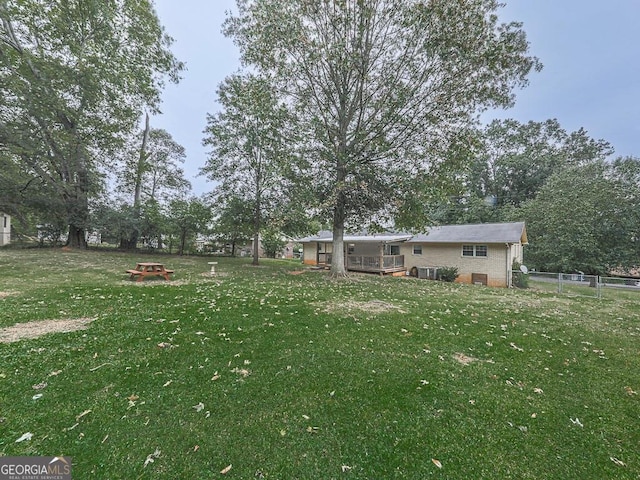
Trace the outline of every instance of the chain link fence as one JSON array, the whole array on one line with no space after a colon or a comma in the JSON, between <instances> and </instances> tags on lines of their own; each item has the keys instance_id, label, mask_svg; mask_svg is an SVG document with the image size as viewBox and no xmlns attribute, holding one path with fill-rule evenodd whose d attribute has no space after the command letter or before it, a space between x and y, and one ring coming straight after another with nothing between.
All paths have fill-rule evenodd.
<instances>
[{"instance_id":1,"label":"chain link fence","mask_svg":"<svg viewBox=\"0 0 640 480\"><path fill-rule=\"evenodd\" d=\"M573 274L541 272L530 271L526 274L515 269L512 273L513 286L517 288L534 288L541 291L545 291L574 296L601 298L608 296L632 296L640 299L640 279L620 277L588 275L579 273Z\"/></svg>"}]
</instances>

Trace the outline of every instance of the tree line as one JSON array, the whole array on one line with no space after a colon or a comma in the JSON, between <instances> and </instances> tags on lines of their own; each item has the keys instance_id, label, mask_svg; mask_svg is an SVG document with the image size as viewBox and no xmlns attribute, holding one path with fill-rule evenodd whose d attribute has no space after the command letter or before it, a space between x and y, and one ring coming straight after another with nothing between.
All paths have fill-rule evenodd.
<instances>
[{"instance_id":1,"label":"tree line","mask_svg":"<svg viewBox=\"0 0 640 480\"><path fill-rule=\"evenodd\" d=\"M543 66L532 54L521 23L500 23L500 4L495 0L456 1L386 0L305 1L237 0L237 13L228 15L222 31L238 45L244 69L226 78L216 90L220 110L207 116L203 142L210 154L200 173L214 182L211 194L195 199L184 176L185 151L166 131L151 127L145 112L156 113L163 84L178 81L184 66L171 52L171 41L148 0L102 2L25 0L0 2L0 209L18 218L18 226L41 224L67 233L70 246L84 246L86 231L99 230L126 249L170 243L183 252L195 233L212 233L233 246L254 239L253 263L258 263L258 239L273 247L284 235L298 236L323 227L333 231L334 251L342 251L344 232L357 229L418 231L435 224L526 220L531 245L526 250L526 262L537 269L604 273L616 268L630 269L639 265L639 159L613 157L613 148L606 141L592 139L584 129L567 133L556 120L522 123L507 119L481 125L480 113L513 105L516 91L527 86L529 75ZM346 275L343 256L333 255L332 274Z\"/></svg>"}]
</instances>

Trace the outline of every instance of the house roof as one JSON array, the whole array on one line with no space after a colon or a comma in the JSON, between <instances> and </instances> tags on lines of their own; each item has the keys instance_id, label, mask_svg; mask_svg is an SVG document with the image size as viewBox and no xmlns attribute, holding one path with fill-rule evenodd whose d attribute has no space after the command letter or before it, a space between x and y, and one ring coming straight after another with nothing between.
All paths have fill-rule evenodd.
<instances>
[{"instance_id":1,"label":"house roof","mask_svg":"<svg viewBox=\"0 0 640 480\"><path fill-rule=\"evenodd\" d=\"M403 233L386 233L371 235L360 234L344 236L344 243L360 243L373 242L394 243L398 242L419 243L517 243L528 244L525 222L512 222L510 223L494 223L463 225L447 225L428 228L426 233L414 235ZM322 231L315 235L297 240L302 243L313 242L331 242L333 237L331 231Z\"/></svg>"},{"instance_id":2,"label":"house roof","mask_svg":"<svg viewBox=\"0 0 640 480\"><path fill-rule=\"evenodd\" d=\"M408 242L411 243L519 243L528 244L525 225L525 222L513 222L511 223L496 223L461 225L448 225L429 228L427 232L413 236Z\"/></svg>"},{"instance_id":3,"label":"house roof","mask_svg":"<svg viewBox=\"0 0 640 480\"><path fill-rule=\"evenodd\" d=\"M368 234L344 235L343 239L344 243L368 243L375 242L390 243L403 242L412 238L412 234L394 233L382 233L378 234ZM331 231L321 231L317 235L304 238L297 240L302 243L315 242L332 242L333 238L333 235Z\"/></svg>"}]
</instances>

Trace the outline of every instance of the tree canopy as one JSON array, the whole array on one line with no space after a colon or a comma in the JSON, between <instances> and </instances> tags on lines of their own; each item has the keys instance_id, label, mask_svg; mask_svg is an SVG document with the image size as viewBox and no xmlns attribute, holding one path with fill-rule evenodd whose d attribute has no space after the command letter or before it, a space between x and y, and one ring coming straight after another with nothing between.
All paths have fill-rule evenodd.
<instances>
[{"instance_id":1,"label":"tree canopy","mask_svg":"<svg viewBox=\"0 0 640 480\"><path fill-rule=\"evenodd\" d=\"M286 173L292 161L292 142L287 146L286 138L292 136L289 111L281 103L269 79L251 74L237 75L226 78L217 91L222 110L214 115L209 115L203 143L211 148L210 155L202 172L213 180L221 181L215 193L219 202L242 199L252 212L252 230L254 239L253 262L256 266L259 261L259 238L263 225L267 222L273 223L285 207L288 196L286 181Z\"/></svg>"},{"instance_id":2,"label":"tree canopy","mask_svg":"<svg viewBox=\"0 0 640 480\"><path fill-rule=\"evenodd\" d=\"M631 182L626 169L638 170L639 160L627 159L613 163L595 162L584 165L576 165L555 173L542 188L536 198L523 205L521 214L527 221L527 227L531 242L527 249L526 260L529 265L543 271L562 272L572 272L581 271L588 274L606 274L611 271L637 267L640 262L640 225L639 221L640 199L640 188L638 183Z\"/></svg>"},{"instance_id":3,"label":"tree canopy","mask_svg":"<svg viewBox=\"0 0 640 480\"><path fill-rule=\"evenodd\" d=\"M166 77L176 82L182 66L169 50L172 40L165 34L151 5L147 0L116 0L107 2L26 0L6 0L0 4L0 147L29 179L21 187L24 193L46 186L62 207L69 229L69 243L77 247L85 244L84 234L89 222L89 200L102 186L100 168L122 144L123 137L133 129L144 107L154 109L159 101L159 93Z\"/></svg>"},{"instance_id":4,"label":"tree canopy","mask_svg":"<svg viewBox=\"0 0 640 480\"><path fill-rule=\"evenodd\" d=\"M447 153L453 144L459 143L482 108L507 106L513 104L513 89L527 85L527 74L541 66L536 58L529 56L525 34L518 23L500 24L497 15L499 4L496 0L452 1L387 0L324 2L265 0L238 0L238 15L229 18L223 30L239 45L244 63L274 78L281 96L298 112L306 157L306 183L315 190L317 202L332 221L335 252L342 252L345 227L370 223L373 218L392 219L402 211L404 199L412 198L403 189L420 188L449 157ZM333 275L343 275L345 271L343 255L333 255Z\"/></svg>"}]
</instances>

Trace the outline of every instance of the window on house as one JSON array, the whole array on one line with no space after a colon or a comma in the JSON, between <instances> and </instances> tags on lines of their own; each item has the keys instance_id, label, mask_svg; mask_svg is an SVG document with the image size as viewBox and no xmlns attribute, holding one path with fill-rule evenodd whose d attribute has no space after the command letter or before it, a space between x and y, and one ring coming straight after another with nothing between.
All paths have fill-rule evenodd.
<instances>
[{"instance_id":1,"label":"window on house","mask_svg":"<svg viewBox=\"0 0 640 480\"><path fill-rule=\"evenodd\" d=\"M463 245L462 250L462 257L487 257L488 253L488 247L484 245Z\"/></svg>"},{"instance_id":2,"label":"window on house","mask_svg":"<svg viewBox=\"0 0 640 480\"><path fill-rule=\"evenodd\" d=\"M400 255L400 246L398 245L391 245L385 244L384 247L384 255Z\"/></svg>"},{"instance_id":3,"label":"window on house","mask_svg":"<svg viewBox=\"0 0 640 480\"><path fill-rule=\"evenodd\" d=\"M3 227L6 228L7 226L8 217L4 216L3 217Z\"/></svg>"},{"instance_id":4,"label":"window on house","mask_svg":"<svg viewBox=\"0 0 640 480\"><path fill-rule=\"evenodd\" d=\"M422 245L414 245L413 248L413 254L416 255L422 255Z\"/></svg>"},{"instance_id":5,"label":"window on house","mask_svg":"<svg viewBox=\"0 0 640 480\"><path fill-rule=\"evenodd\" d=\"M355 250L355 244L348 244L348 246L347 251L349 255L350 255L354 254Z\"/></svg>"}]
</instances>

